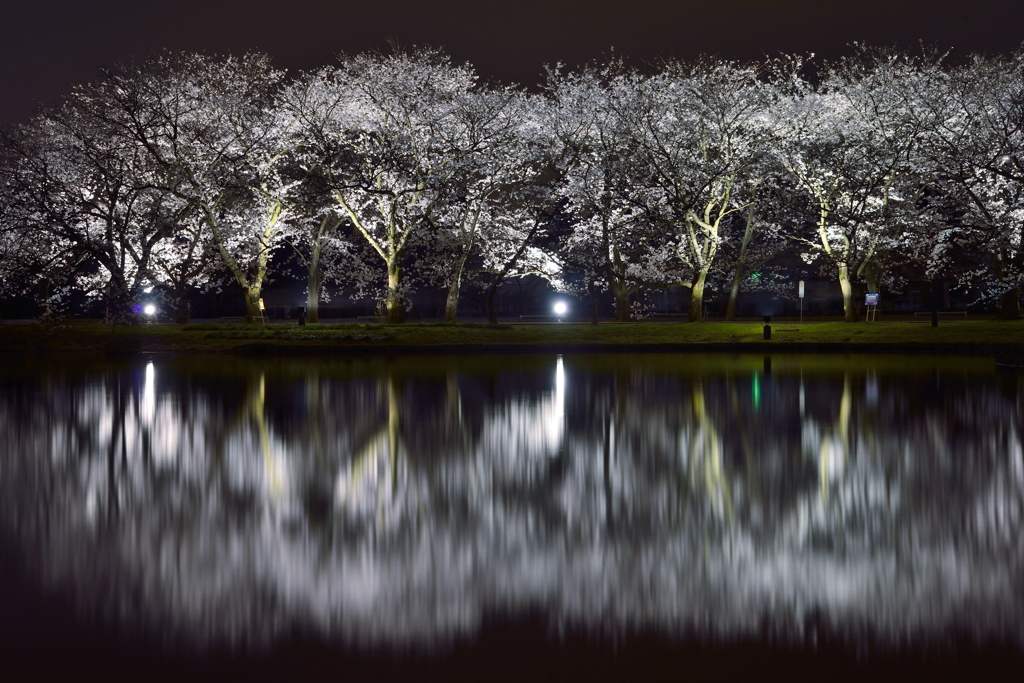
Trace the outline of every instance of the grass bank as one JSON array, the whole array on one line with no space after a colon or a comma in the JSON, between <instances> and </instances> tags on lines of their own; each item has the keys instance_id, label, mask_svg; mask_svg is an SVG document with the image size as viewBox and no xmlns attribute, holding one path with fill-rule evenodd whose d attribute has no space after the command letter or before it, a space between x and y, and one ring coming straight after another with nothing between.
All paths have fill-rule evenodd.
<instances>
[{"instance_id":1,"label":"grass bank","mask_svg":"<svg viewBox=\"0 0 1024 683\"><path fill-rule=\"evenodd\" d=\"M820 322L772 324L772 340L764 341L762 322L688 324L667 322L623 324L464 324L408 323L401 325L346 323L299 326L293 323L258 325L216 323L175 325L159 324L115 328L93 323L38 324L34 323L0 324L0 351L40 351L178 353L324 353L506 352L541 351L670 351L674 350L777 351L913 351L951 353L1024 353L1024 321L944 321L937 327L915 322Z\"/></svg>"}]
</instances>

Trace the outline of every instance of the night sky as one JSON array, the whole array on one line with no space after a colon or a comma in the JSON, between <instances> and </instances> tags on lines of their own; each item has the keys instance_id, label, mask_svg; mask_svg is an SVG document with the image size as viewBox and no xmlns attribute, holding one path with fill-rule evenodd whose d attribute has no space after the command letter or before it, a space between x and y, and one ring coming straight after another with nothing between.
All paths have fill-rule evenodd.
<instances>
[{"instance_id":1,"label":"night sky","mask_svg":"<svg viewBox=\"0 0 1024 683\"><path fill-rule=\"evenodd\" d=\"M783 51L839 56L851 41L914 47L920 39L961 56L974 50L992 53L1012 51L1024 42L1024 0L866 0L842 2L838 0L525 0L504 3L463 0L294 0L290 1L132 0L63 3L50 0L13 0L5 5L4 37L0 44L0 125L24 122L40 104L53 104L75 84L93 80L98 65L132 58L142 59L164 48L219 53L268 52L282 68L305 69L332 63L335 54L387 48L389 39L406 46L425 45L442 48L459 61L471 61L484 78L526 84L538 82L544 64L562 61L571 65L602 57L611 49L639 61L665 56L691 57L703 52L730 58L753 59Z\"/></svg>"}]
</instances>

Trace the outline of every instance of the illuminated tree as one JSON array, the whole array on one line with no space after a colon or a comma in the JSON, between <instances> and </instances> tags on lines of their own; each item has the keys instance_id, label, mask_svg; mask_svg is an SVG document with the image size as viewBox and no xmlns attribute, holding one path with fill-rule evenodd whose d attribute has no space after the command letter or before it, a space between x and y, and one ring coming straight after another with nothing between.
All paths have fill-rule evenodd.
<instances>
[{"instance_id":1,"label":"illuminated tree","mask_svg":"<svg viewBox=\"0 0 1024 683\"><path fill-rule=\"evenodd\" d=\"M48 310L51 297L62 295L53 288L67 284L67 277L73 274L75 286L105 300L109 322L125 322L131 319L134 296L148 277L153 250L170 234L164 221L166 193L150 185L145 156L132 144L125 144L115 128L94 106L102 97L102 85L79 88L63 106L44 112L4 140L3 188L6 202L5 225L18 236L20 260L30 281L37 278L43 288L44 312ZM93 264L91 271L80 267L84 264Z\"/></svg>"},{"instance_id":2,"label":"illuminated tree","mask_svg":"<svg viewBox=\"0 0 1024 683\"><path fill-rule=\"evenodd\" d=\"M388 278L385 297L388 322L404 321L406 282L403 276L404 260L416 235L429 230L431 218L445 199L445 189L459 170L445 146L445 134L459 121L467 94L475 87L476 75L468 66L456 66L437 51L423 50L412 54L366 55L344 58L339 68L323 70L309 78L303 98L303 163L328 179L331 194L346 217L381 259Z\"/></svg>"},{"instance_id":3,"label":"illuminated tree","mask_svg":"<svg viewBox=\"0 0 1024 683\"><path fill-rule=\"evenodd\" d=\"M909 59L896 53L863 51L853 58L828 65L819 88L807 88L784 101L778 119L786 125L777 148L779 158L809 198L814 214L816 236L798 238L808 251L803 254L805 260L825 259L839 280L846 322L858 320L852 285L856 279L874 274L878 254L889 246L899 244L904 236L898 214L913 210L923 184L910 162L910 153L919 142L920 128L907 113L911 104L903 95L903 89L917 77L917 66Z\"/></svg>"},{"instance_id":4,"label":"illuminated tree","mask_svg":"<svg viewBox=\"0 0 1024 683\"><path fill-rule=\"evenodd\" d=\"M773 108L779 91L758 65L748 66L704 58L693 63L668 62L659 73L639 84L642 95L630 112L626 127L642 152L651 193L647 202L676 258L683 266L684 284L690 288L689 321L703 321L704 290L722 239L723 222L743 206L736 201L739 184L756 182L758 166L779 134Z\"/></svg>"},{"instance_id":5,"label":"illuminated tree","mask_svg":"<svg viewBox=\"0 0 1024 683\"><path fill-rule=\"evenodd\" d=\"M95 105L122 137L144 152L153 168L152 183L173 194L203 218L215 249L244 294L247 322L262 320L259 301L268 270L271 252L279 246L288 229L287 219L291 209L287 195L294 183L282 174L283 159L289 143L288 121L275 102L283 73L272 68L267 56L252 54L239 58L220 59L185 53L168 54L139 66L125 65L109 72Z\"/></svg>"},{"instance_id":6,"label":"illuminated tree","mask_svg":"<svg viewBox=\"0 0 1024 683\"><path fill-rule=\"evenodd\" d=\"M661 254L652 245L655 236L649 211L646 160L630 130L645 113L640 110L648 104L640 95L641 76L616 62L602 67L589 67L578 73L549 72L547 89L551 102L548 127L560 145L565 171L557 189L571 220L571 231L562 248L565 261L582 267L590 283L599 278L610 289L615 300L616 320L627 321L631 319L630 298L644 283L663 279L663 270L651 266L651 259Z\"/></svg>"},{"instance_id":7,"label":"illuminated tree","mask_svg":"<svg viewBox=\"0 0 1024 683\"><path fill-rule=\"evenodd\" d=\"M535 198L529 196L546 170L545 141L539 130L534 112L538 101L513 88L467 91L448 122L437 127L439 147L437 153L451 160L452 171L443 190L443 198L429 218L437 230L447 256L440 263L447 289L445 322L456 322L460 288L467 260L473 252L482 247L490 253L484 259L493 271L496 260L494 249L511 242L522 243L517 237L517 228L521 222L529 222L537 210Z\"/></svg>"},{"instance_id":8,"label":"illuminated tree","mask_svg":"<svg viewBox=\"0 0 1024 683\"><path fill-rule=\"evenodd\" d=\"M1021 317L1020 298L1024 275L1024 89L1024 56L1019 52L1005 58L992 59L976 56L967 64L946 70L932 69L921 77L914 91L915 111L925 132L918 154L921 165L928 165L932 172L933 201L940 216L929 223L934 228L921 236L921 261L929 273L936 274L948 269L970 249L986 254L988 260L974 267L960 265L962 284L979 284L979 298L997 298L1000 303L1000 317L1011 319Z\"/></svg>"}]
</instances>

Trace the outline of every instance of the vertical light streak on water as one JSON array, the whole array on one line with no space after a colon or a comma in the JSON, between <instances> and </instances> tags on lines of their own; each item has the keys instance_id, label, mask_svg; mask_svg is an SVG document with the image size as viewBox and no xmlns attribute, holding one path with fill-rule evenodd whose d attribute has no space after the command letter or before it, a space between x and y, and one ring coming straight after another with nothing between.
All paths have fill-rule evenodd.
<instances>
[{"instance_id":1,"label":"vertical light streak on water","mask_svg":"<svg viewBox=\"0 0 1024 683\"><path fill-rule=\"evenodd\" d=\"M759 410L761 402L761 383L760 378L756 371L755 372L752 377L752 400L755 411Z\"/></svg>"},{"instance_id":2,"label":"vertical light streak on water","mask_svg":"<svg viewBox=\"0 0 1024 683\"><path fill-rule=\"evenodd\" d=\"M252 414L257 424L261 447L263 462L269 488L269 492L272 500L277 501L281 499L283 491L283 477L280 464L274 456L265 411L266 388L265 383L265 373L260 373L256 402L252 406Z\"/></svg>"},{"instance_id":3,"label":"vertical light streak on water","mask_svg":"<svg viewBox=\"0 0 1024 683\"><path fill-rule=\"evenodd\" d=\"M146 365L145 370L143 388L139 411L141 420L145 424L152 424L155 413L155 370L153 362L149 361Z\"/></svg>"},{"instance_id":4,"label":"vertical light streak on water","mask_svg":"<svg viewBox=\"0 0 1024 683\"><path fill-rule=\"evenodd\" d=\"M565 388L565 376L562 355L558 355L557 358L555 378L555 403L556 417L560 420L564 419Z\"/></svg>"}]
</instances>

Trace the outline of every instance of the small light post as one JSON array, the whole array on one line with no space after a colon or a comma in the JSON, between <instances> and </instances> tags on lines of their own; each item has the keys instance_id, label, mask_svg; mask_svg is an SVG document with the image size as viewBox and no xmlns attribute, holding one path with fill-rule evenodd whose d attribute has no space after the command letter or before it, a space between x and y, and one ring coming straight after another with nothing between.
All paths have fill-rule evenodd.
<instances>
[{"instance_id":1,"label":"small light post","mask_svg":"<svg viewBox=\"0 0 1024 683\"><path fill-rule=\"evenodd\" d=\"M305 326L307 318L306 311L305 307L298 307L298 326Z\"/></svg>"},{"instance_id":2,"label":"small light post","mask_svg":"<svg viewBox=\"0 0 1024 683\"><path fill-rule=\"evenodd\" d=\"M565 302L560 301L555 303L553 308L554 312L558 319L558 322L562 322L563 318L567 312L568 308Z\"/></svg>"},{"instance_id":3,"label":"small light post","mask_svg":"<svg viewBox=\"0 0 1024 683\"><path fill-rule=\"evenodd\" d=\"M763 318L764 323L763 333L763 337L766 341L771 339L771 328L770 324L771 316L769 315L764 315Z\"/></svg>"},{"instance_id":4,"label":"small light post","mask_svg":"<svg viewBox=\"0 0 1024 683\"><path fill-rule=\"evenodd\" d=\"M798 284L798 294L800 310L800 322L802 325L802 302L804 297L805 291L805 284L804 280L800 280Z\"/></svg>"}]
</instances>

